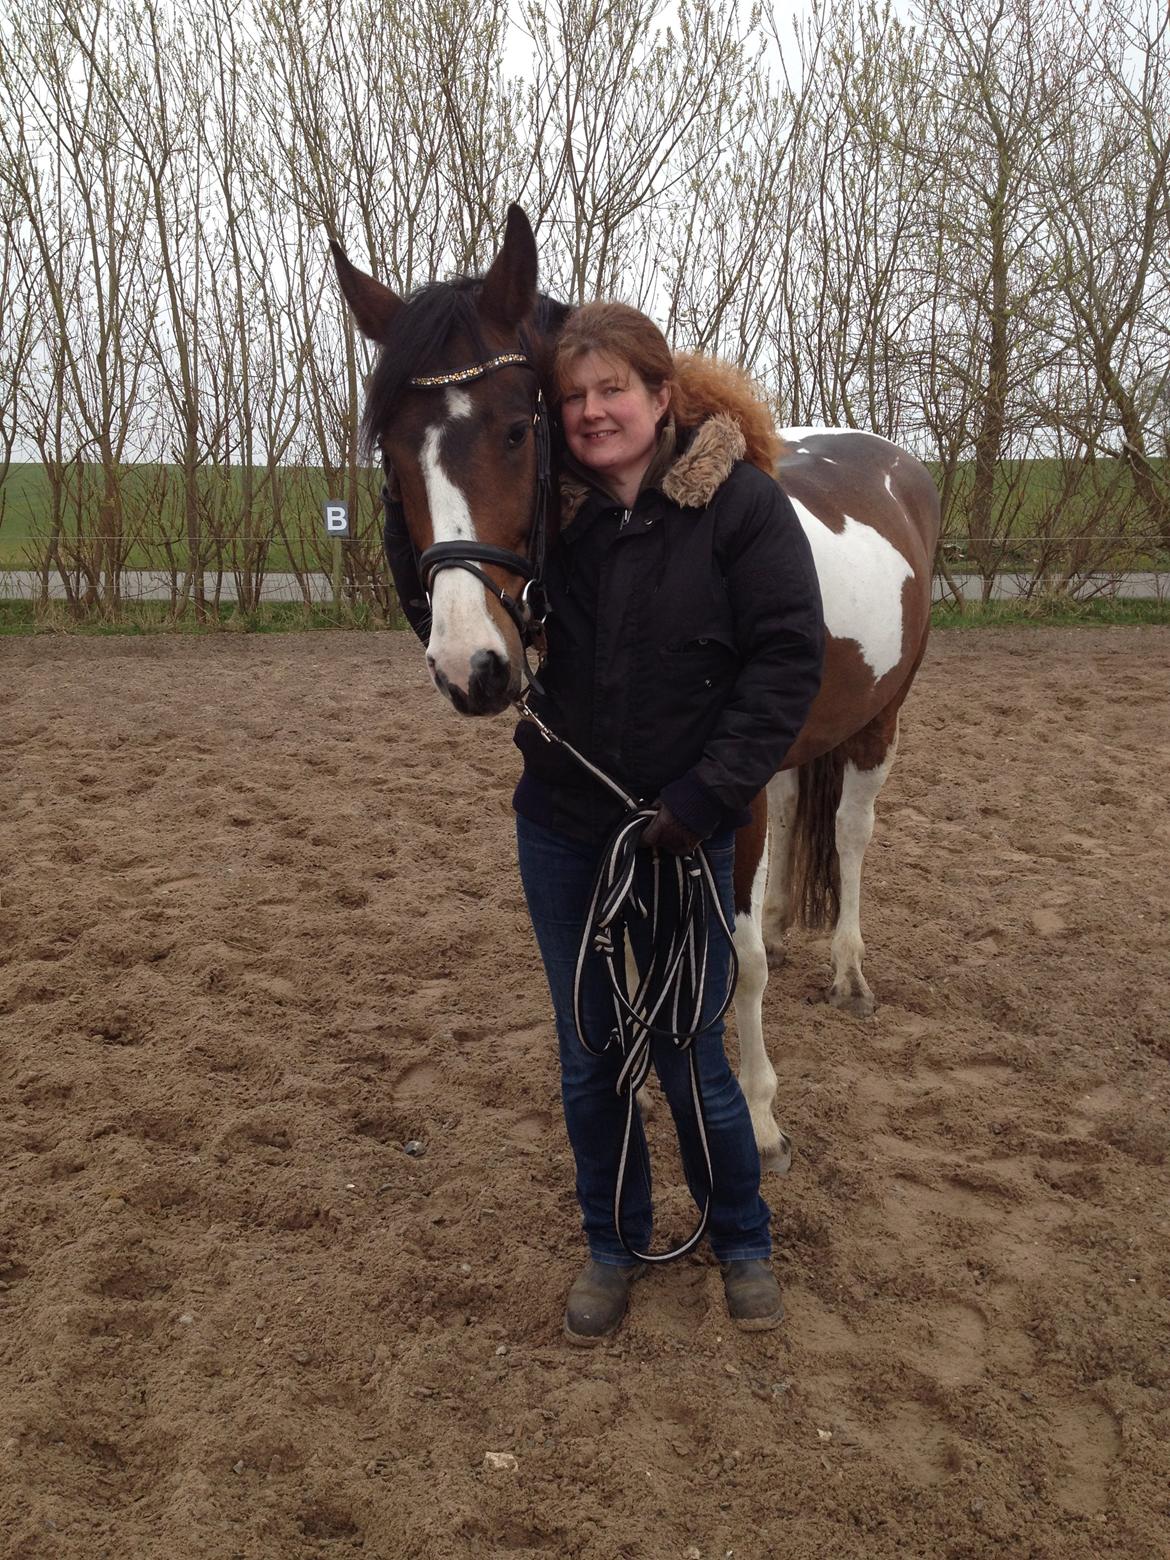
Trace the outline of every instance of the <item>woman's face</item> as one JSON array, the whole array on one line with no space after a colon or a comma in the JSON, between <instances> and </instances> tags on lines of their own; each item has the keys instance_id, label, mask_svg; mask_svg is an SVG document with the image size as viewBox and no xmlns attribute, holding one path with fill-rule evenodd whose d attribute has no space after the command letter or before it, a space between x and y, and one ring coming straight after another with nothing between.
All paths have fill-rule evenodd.
<instances>
[{"instance_id":1,"label":"woman's face","mask_svg":"<svg viewBox=\"0 0 1170 1560\"><path fill-rule=\"evenodd\" d=\"M568 448L579 463L603 476L615 490L636 489L653 455L657 440L658 424L669 403L670 391L667 385L652 391L630 365L592 350L571 362L565 374L561 407L562 424Z\"/></svg>"}]
</instances>

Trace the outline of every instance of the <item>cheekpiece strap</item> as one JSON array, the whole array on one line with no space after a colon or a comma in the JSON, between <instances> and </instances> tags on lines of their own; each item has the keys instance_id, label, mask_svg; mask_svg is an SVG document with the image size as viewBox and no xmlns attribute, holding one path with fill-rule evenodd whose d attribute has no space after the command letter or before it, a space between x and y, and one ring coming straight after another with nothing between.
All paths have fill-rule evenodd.
<instances>
[{"instance_id":1,"label":"cheekpiece strap","mask_svg":"<svg viewBox=\"0 0 1170 1560\"><path fill-rule=\"evenodd\" d=\"M486 361L442 374L417 376L409 379L408 384L412 387L426 388L447 386L473 381L503 367L515 365L533 367L529 359L524 353L505 353Z\"/></svg>"}]
</instances>

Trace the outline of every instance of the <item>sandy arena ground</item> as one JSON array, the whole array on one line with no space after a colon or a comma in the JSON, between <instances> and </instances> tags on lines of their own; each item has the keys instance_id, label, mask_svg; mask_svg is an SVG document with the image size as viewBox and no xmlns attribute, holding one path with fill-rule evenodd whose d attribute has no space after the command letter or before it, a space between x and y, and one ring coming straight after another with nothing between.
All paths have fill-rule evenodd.
<instances>
[{"instance_id":1,"label":"sandy arena ground","mask_svg":"<svg viewBox=\"0 0 1170 1560\"><path fill-rule=\"evenodd\" d=\"M911 702L866 874L867 969L881 1006L871 1022L847 1019L820 1004L828 942L800 935L767 994L766 1025L798 1158L787 1180L768 1179L790 1319L781 1332L742 1336L726 1325L717 1269L704 1256L650 1275L617 1342L590 1354L561 1342L562 1298L581 1256L545 993L512 862L509 798L516 762L506 722L461 722L428 687L415 643L399 635L0 640L0 1553L8 1560L330 1560L517 1556L606 1560L837 1560L841 1557L1166 1560L1170 1542L1170 631L1154 629L938 634ZM653 1135L661 1185L676 1172L660 1113ZM681 1230L688 1208L667 1188L662 1223ZM514 1453L516 1471L486 1471L485 1452Z\"/></svg>"}]
</instances>

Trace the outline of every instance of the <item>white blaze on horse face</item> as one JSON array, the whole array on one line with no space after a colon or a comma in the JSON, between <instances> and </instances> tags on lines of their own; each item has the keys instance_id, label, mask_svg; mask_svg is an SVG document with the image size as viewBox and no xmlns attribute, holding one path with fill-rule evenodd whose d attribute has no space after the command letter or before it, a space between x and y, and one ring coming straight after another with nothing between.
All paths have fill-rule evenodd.
<instances>
[{"instance_id":1,"label":"white blaze on horse face","mask_svg":"<svg viewBox=\"0 0 1170 1560\"><path fill-rule=\"evenodd\" d=\"M506 661L508 652L502 635L487 611L484 586L466 570L451 567L437 574L432 591L432 627L426 655L433 670L457 688L467 691L472 657L482 651L493 651ZM439 454L443 434L450 422L469 417L473 406L467 392L450 387L446 391L447 418L429 427L423 439L420 456L435 543L475 539L475 530L466 497L443 470Z\"/></svg>"},{"instance_id":2,"label":"white blaze on horse face","mask_svg":"<svg viewBox=\"0 0 1170 1560\"><path fill-rule=\"evenodd\" d=\"M798 500L791 500L811 547L821 589L826 627L835 638L854 640L876 681L896 666L902 654L903 636L902 587L914 570L904 556L876 530L846 515L843 531L835 533Z\"/></svg>"}]
</instances>

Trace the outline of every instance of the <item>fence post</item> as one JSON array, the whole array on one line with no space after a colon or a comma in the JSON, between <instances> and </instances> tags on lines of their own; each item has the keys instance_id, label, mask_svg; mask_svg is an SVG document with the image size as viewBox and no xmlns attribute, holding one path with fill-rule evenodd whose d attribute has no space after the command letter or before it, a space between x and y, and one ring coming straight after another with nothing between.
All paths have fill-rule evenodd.
<instances>
[{"instance_id":1,"label":"fence post","mask_svg":"<svg viewBox=\"0 0 1170 1560\"><path fill-rule=\"evenodd\" d=\"M348 504L343 500L327 499L324 504L324 515L326 532L332 539L333 547L332 580L333 601L335 613L340 617L343 573L343 546L349 535Z\"/></svg>"}]
</instances>

